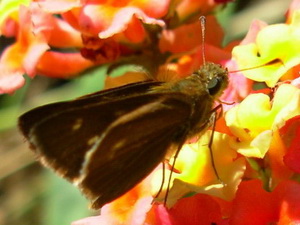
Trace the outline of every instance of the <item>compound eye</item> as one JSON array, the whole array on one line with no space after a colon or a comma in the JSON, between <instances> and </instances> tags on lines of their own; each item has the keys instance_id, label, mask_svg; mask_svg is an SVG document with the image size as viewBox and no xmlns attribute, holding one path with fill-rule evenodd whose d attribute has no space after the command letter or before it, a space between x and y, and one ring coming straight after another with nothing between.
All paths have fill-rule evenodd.
<instances>
[{"instance_id":1,"label":"compound eye","mask_svg":"<svg viewBox=\"0 0 300 225\"><path fill-rule=\"evenodd\" d=\"M215 77L211 79L208 84L208 90L210 94L210 95L214 95L218 93L221 88L222 83L223 79L220 77Z\"/></svg>"}]
</instances>

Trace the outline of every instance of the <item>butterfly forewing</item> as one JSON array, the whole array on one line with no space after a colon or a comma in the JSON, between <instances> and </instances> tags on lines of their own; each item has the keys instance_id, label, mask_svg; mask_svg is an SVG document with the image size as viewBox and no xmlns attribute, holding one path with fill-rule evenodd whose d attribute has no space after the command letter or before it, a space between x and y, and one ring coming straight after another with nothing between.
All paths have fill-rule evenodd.
<instances>
[{"instance_id":1,"label":"butterfly forewing","mask_svg":"<svg viewBox=\"0 0 300 225\"><path fill-rule=\"evenodd\" d=\"M159 93L146 94L145 89L142 94L115 95L119 97L106 96L110 101L103 101L106 95L100 92L101 101L96 101L97 95L93 95L94 100L86 102L81 98L70 102L56 103L37 108L23 115L20 119L20 125L25 135L29 140L34 150L44 164L52 168L62 176L73 182L77 183L88 197L95 200L99 196L98 200L94 203L94 207L99 207L126 192L134 186L155 168L163 159L169 146L177 141L177 136L181 136L180 132L186 129L185 125L191 114L191 103L180 93L166 93L163 99ZM140 84L148 89L149 85ZM67 105L65 109L62 104ZM131 171L136 171L131 175Z\"/></svg>"},{"instance_id":2,"label":"butterfly forewing","mask_svg":"<svg viewBox=\"0 0 300 225\"><path fill-rule=\"evenodd\" d=\"M30 129L38 123L45 119L49 117L59 116L65 109L70 109L83 107L87 107L91 104L109 102L110 100L114 100L121 99L127 97L143 94L153 87L158 85L162 82L150 81L148 82L140 82L126 85L102 91L97 92L87 95L81 97L72 101L61 102L45 105L34 109L22 115L19 120L19 125L25 137L30 134Z\"/></svg>"},{"instance_id":3,"label":"butterfly forewing","mask_svg":"<svg viewBox=\"0 0 300 225\"><path fill-rule=\"evenodd\" d=\"M120 123L117 122L111 125L104 133L101 140L91 154L89 154L82 172L83 176L82 181L79 185L91 199L96 199L92 207L97 208L125 193L133 187L153 170L163 159L167 151L171 144L176 144L177 136L181 136L185 129L183 125L187 122L191 112L190 104L182 101L181 96L174 95L163 101L158 101L144 105L139 113L133 112L131 117L130 113L125 115L119 119Z\"/></svg>"},{"instance_id":4,"label":"butterfly forewing","mask_svg":"<svg viewBox=\"0 0 300 225\"><path fill-rule=\"evenodd\" d=\"M120 104L114 102L121 101L146 92L151 87L159 82L141 82L99 92L72 101L50 104L36 108L22 115L19 120L19 126L25 137L29 140L31 147L42 159L48 166L52 167L68 179L72 180L77 177L86 153L90 147L87 143L87 140L103 132L110 123L123 113L134 109L139 106L134 103L130 104L126 101ZM140 105L144 104L144 101L140 101ZM126 103L126 107L122 104Z\"/></svg>"}]
</instances>

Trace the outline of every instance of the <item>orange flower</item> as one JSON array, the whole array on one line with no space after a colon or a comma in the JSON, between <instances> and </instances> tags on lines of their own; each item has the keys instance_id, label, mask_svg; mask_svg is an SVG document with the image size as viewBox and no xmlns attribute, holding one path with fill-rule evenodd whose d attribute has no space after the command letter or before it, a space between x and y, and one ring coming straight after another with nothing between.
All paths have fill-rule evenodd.
<instances>
[{"instance_id":1,"label":"orange flower","mask_svg":"<svg viewBox=\"0 0 300 225\"><path fill-rule=\"evenodd\" d=\"M161 38L159 42L160 53L168 52L172 54L167 61L171 61L177 59L178 63L172 63L163 65L176 73L178 77L185 77L189 75L199 68L203 64L202 53L202 48L201 43L202 39L201 28L198 20L192 24L184 25L172 30L163 30ZM230 58L230 52L225 51L222 47L222 40L224 35L222 29L213 16L208 16L206 20L207 27L213 27L213 29L207 29L205 35L206 39L205 48L205 53L206 61L219 63L226 60Z\"/></svg>"},{"instance_id":2,"label":"orange flower","mask_svg":"<svg viewBox=\"0 0 300 225\"><path fill-rule=\"evenodd\" d=\"M72 225L95 224L115 225L122 224L144 224L148 221L154 219L149 215L152 208L152 200L151 193L149 187L152 176L152 173L150 175L128 192L111 203L104 206L101 210L101 215L99 216L86 218L78 221L73 222Z\"/></svg>"},{"instance_id":3,"label":"orange flower","mask_svg":"<svg viewBox=\"0 0 300 225\"><path fill-rule=\"evenodd\" d=\"M19 22L19 28L15 43L5 49L0 58L0 93L12 93L24 84L23 74L25 73L31 77L34 77L38 73L42 73L51 76L59 76L61 77L73 75L91 66L92 63L84 59L77 53L57 53L49 51L45 52L50 49L49 44L59 47L80 46L80 36L72 28L62 21L42 11L38 4L32 3L29 8L20 5L18 24ZM62 35L59 42L58 40L57 33ZM61 63L64 63L62 70ZM57 67L53 67L53 65L57 65Z\"/></svg>"},{"instance_id":4,"label":"orange flower","mask_svg":"<svg viewBox=\"0 0 300 225\"><path fill-rule=\"evenodd\" d=\"M81 51L84 56L97 64L112 63L122 60L122 56L134 55L136 51L142 51L149 47L149 44L154 46L157 44L150 42L150 43L144 41L149 38L149 32L145 29L144 24L161 27L165 26L165 22L159 19L167 14L169 5L169 0L157 2L158 1L112 1L94 4L94 2L87 2L79 7L70 5L69 8L61 10L58 8L52 13L61 13L63 18L76 29L80 31L82 35L84 47ZM53 10L53 6L49 4L45 4L44 7L49 10ZM152 59L146 59L143 61L152 61Z\"/></svg>"},{"instance_id":5,"label":"orange flower","mask_svg":"<svg viewBox=\"0 0 300 225\"><path fill-rule=\"evenodd\" d=\"M201 12L201 15L206 15L214 9L219 3L223 3L223 4L228 2L231 0L218 1L198 0L181 0L183 1L179 1L176 7L176 11L177 11L179 19L182 21L184 21L188 20L192 16L199 18Z\"/></svg>"},{"instance_id":6,"label":"orange flower","mask_svg":"<svg viewBox=\"0 0 300 225\"><path fill-rule=\"evenodd\" d=\"M201 35L198 21L191 25L184 25L185 19L192 15L196 18L190 18L189 21L197 21L200 7L207 11L219 4L208 1L183 1L174 3L167 0L158 2L154 0L144 1L113 1L103 2L68 0L42 1L38 0L30 3L28 7L21 7L18 12L14 4L13 10L5 11L0 19L2 33L8 36L16 35L17 39L16 43L8 47L0 59L0 92L5 93L11 93L24 84L24 72L33 78L37 73L53 77L68 78L76 75L89 67L106 63L138 64L155 77L158 70L163 71L167 70L171 65L179 75L178 77L185 76L198 68L201 62ZM208 19L208 27L215 26L208 33L207 57L208 61L218 62L222 59L229 58L229 52L223 51L220 47L223 34L212 17ZM179 63L173 65L165 62L177 58ZM186 40L180 49L178 43L182 36ZM182 20L173 20L174 15L182 15ZM185 35L197 30L193 37ZM50 51L51 47L58 48L57 52ZM72 53L66 52L66 48L73 49ZM176 41L172 44L172 35ZM81 48L79 52L74 49ZM197 15L192 13L199 11ZM164 38L159 40L160 35ZM181 56L175 55L180 52Z\"/></svg>"},{"instance_id":7,"label":"orange flower","mask_svg":"<svg viewBox=\"0 0 300 225\"><path fill-rule=\"evenodd\" d=\"M50 2L43 4L44 8L49 10L53 13L63 13L63 17L78 30L85 35L90 36L98 36L103 39L122 33L127 41L134 42L141 42L145 37L145 31L141 22L148 24L157 24L161 26L164 25L163 21L156 19L167 15L169 4L169 0L157 2L158 1L133 1L129 0L127 1L111 1L99 3L91 2L82 3L78 8L76 4L72 5L70 4L68 8L64 8L56 7ZM62 1L58 1L58 6ZM77 0L72 2L78 2Z\"/></svg>"},{"instance_id":8,"label":"orange flower","mask_svg":"<svg viewBox=\"0 0 300 225\"><path fill-rule=\"evenodd\" d=\"M36 13L38 17L39 16L47 16L45 15L41 15L38 10L31 12L25 7L21 6L20 9L20 16L19 20L20 24L19 32L17 37L18 41L11 46L5 49L1 57L0 62L0 92L3 93L7 92L10 93L24 84L24 78L22 77L23 73L27 73L28 75L33 77L36 74L34 69L36 65L38 60L45 51L49 49L49 47L46 42L47 34L48 30L46 25L52 21L47 19L47 24L37 24L37 26L34 33L30 32L32 29L31 17L32 13ZM13 79L14 82L7 83Z\"/></svg>"}]
</instances>

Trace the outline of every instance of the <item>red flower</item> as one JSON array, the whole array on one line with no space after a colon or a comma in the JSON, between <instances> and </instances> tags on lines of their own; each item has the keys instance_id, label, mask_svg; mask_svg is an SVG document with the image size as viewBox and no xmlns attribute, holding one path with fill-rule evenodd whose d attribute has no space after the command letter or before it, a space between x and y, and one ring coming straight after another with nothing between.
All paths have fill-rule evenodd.
<instances>
[{"instance_id":1,"label":"red flower","mask_svg":"<svg viewBox=\"0 0 300 225\"><path fill-rule=\"evenodd\" d=\"M286 181L282 182L271 192L266 192L262 187L261 181L257 180L253 180L249 181L245 181L240 184L235 200L233 202L232 214L229 220L229 224L234 225L250 225L257 224L255 225L276 224L282 225L291 224L296 224L300 223L300 192L299 194L300 183L293 181Z\"/></svg>"},{"instance_id":2,"label":"red flower","mask_svg":"<svg viewBox=\"0 0 300 225\"><path fill-rule=\"evenodd\" d=\"M287 149L287 151L284 157L284 163L292 170L297 173L300 173L300 166L299 162L300 154L300 144L299 146L300 138L300 115L298 115L288 120L284 126L280 129L280 134Z\"/></svg>"},{"instance_id":3,"label":"red flower","mask_svg":"<svg viewBox=\"0 0 300 225\"><path fill-rule=\"evenodd\" d=\"M183 225L181 224L190 225L195 225L220 224L222 220L221 208L219 204L211 197L207 195L201 194L197 194L196 196L190 197L180 199L172 208L168 210L169 215L170 219L172 225Z\"/></svg>"}]
</instances>

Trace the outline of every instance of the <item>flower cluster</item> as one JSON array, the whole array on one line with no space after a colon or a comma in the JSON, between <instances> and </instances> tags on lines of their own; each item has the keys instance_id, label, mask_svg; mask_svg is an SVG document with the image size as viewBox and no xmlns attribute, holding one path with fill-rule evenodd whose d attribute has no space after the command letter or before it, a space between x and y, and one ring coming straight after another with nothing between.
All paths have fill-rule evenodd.
<instances>
[{"instance_id":1,"label":"flower cluster","mask_svg":"<svg viewBox=\"0 0 300 225\"><path fill-rule=\"evenodd\" d=\"M124 195L102 208L101 215L76 221L72 225L95 224L242 224L300 224L299 164L300 150L300 80L299 76L300 52L297 48L300 44L300 0L294 0L287 13L285 23L269 25L262 21L253 21L246 37L235 48L222 47L223 33L214 16L207 16L205 52L207 61L218 63L228 67L229 71L240 69L239 73L231 73L229 86L221 98L223 102L235 102L224 106L224 114L216 124L212 146L215 165L223 184L218 179L212 167L210 151L207 144L212 136L212 132L208 131L196 142L184 145L176 160L166 206L158 203L150 204L161 184L162 172L160 166L143 181ZM201 30L198 18L211 12L219 5L228 2L207 0L155 1L120 1L38 0L32 1L17 1L13 4L3 1L0 11L0 34L15 38L15 42L4 50L0 59L0 93L12 93L24 84L23 73L33 78L37 74L53 77L70 78L89 68L109 63L113 68L121 64L135 64L140 66L157 79L166 81L185 77L202 64ZM106 78L106 88L146 79L145 72L129 72L118 78ZM164 191L156 198L157 203L163 201ZM257 84L263 84L265 88L256 90ZM166 178L172 171L166 169Z\"/></svg>"},{"instance_id":2,"label":"flower cluster","mask_svg":"<svg viewBox=\"0 0 300 225\"><path fill-rule=\"evenodd\" d=\"M188 51L192 52L188 58L180 59L180 68L176 69L182 75L186 75L197 67L200 62L193 54L197 54L197 46L199 47L201 40L200 28L197 19L201 14L205 15L220 3L212 1L177 1L173 2L168 0L158 2L153 0L147 1L113 1L105 2L70 0L20 1L2 1L0 9L0 35L16 39L14 43L5 49L0 58L0 93L12 93L24 85L25 80L23 76L25 74L32 78L38 74L51 77L62 78L70 78L89 68L103 64L135 64L143 67L148 73L155 74L159 67L170 60L170 54L181 54ZM220 36L220 29L207 35L211 45L221 47L222 34ZM221 55L226 54L219 48ZM208 59L212 58L208 54ZM231 54L227 53L227 57Z\"/></svg>"}]
</instances>

